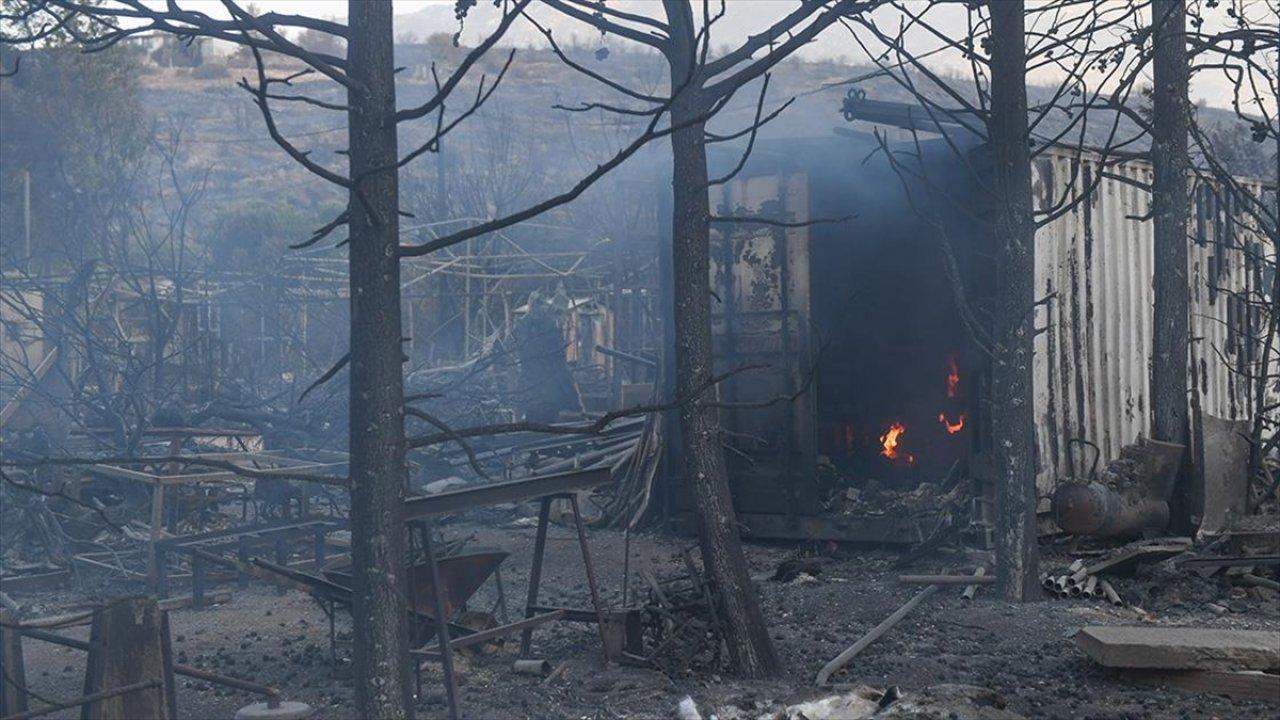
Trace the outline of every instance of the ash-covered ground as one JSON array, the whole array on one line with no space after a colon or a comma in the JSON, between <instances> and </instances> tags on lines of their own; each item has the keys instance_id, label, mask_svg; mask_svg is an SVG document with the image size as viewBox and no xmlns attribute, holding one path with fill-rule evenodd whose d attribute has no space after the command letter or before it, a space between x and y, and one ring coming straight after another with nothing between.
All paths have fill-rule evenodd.
<instances>
[{"instance_id":1,"label":"ash-covered ground","mask_svg":"<svg viewBox=\"0 0 1280 720\"><path fill-rule=\"evenodd\" d=\"M1159 566L1115 582L1120 593L1141 607L1112 607L1094 599L1049 600L1017 607L995 599L987 587L971 602L960 599L961 587L943 588L857 658L833 681L882 689L897 685L906 699L942 684L971 685L993 691L1000 699L984 701L984 710L1040 718L1273 718L1276 706L1126 684L1089 660L1071 638L1078 627L1094 624L1158 624L1270 630L1280 643L1280 603L1273 594L1242 592L1221 579L1178 576ZM767 581L781 562L797 556L797 546L750 544L746 551L788 676L768 683L736 680L707 667L684 673L671 664L664 670L606 664L593 626L553 623L534 632L535 656L547 659L555 670L549 678L512 673L517 641L481 654L463 654L458 665L463 716L469 718L673 718L682 697L691 696L703 716L757 718L787 705L831 694L812 687L814 675L823 664L891 613L920 589L896 584L898 554L880 549L839 548L820 564L820 573L784 582ZM329 660L328 622L314 601L297 590L282 595L257 582L248 591L235 589L229 605L171 612L172 647L177 661L279 687L287 699L310 703L318 720L356 718L349 671L348 617L340 613L337 666ZM445 525L446 537L475 536L468 547L500 548L511 553L503 569L509 612L518 614L527 582L534 536L532 527ZM50 700L73 698L83 690L84 653L26 639L27 683L35 694ZM570 527L551 527L541 602L586 607L588 596L576 536ZM226 720L255 696L178 677L178 705L182 718ZM688 538L636 533L631 539L631 574L637 587L642 569L661 577L681 571L679 551L694 542ZM607 602L620 603L625 539L619 531L591 531L591 551ZM447 716L439 668L426 667L417 711L427 719ZM92 597L64 595L19 597L35 614L56 612ZM972 570L946 561L922 560L909 571ZM491 610L495 597L490 584L473 599L472 609ZM963 708L936 716L967 717ZM107 586L114 595L127 590L115 582ZM66 634L86 637L83 626ZM74 709L50 717L76 717Z\"/></svg>"}]
</instances>

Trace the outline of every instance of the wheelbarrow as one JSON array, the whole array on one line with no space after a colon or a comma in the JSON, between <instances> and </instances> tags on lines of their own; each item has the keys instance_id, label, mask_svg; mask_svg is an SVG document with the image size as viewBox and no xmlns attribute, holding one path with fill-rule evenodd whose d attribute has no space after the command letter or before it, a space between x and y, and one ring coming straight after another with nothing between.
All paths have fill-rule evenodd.
<instances>
[{"instance_id":1,"label":"wheelbarrow","mask_svg":"<svg viewBox=\"0 0 1280 720\"><path fill-rule=\"evenodd\" d=\"M493 550L475 550L437 559L442 591L440 600L447 618L452 618L495 573L510 553ZM254 564L268 572L299 584L319 602L329 616L331 629L331 655L335 654L335 639L333 623L334 606L350 607L352 600L352 577L350 566L327 569L318 575L282 566L260 559L254 559ZM409 611L415 627L415 643L425 643L435 636L437 620L434 597L435 586L429 562L423 561L412 564L407 571L409 580L408 591L410 603ZM460 637L475 634L474 630L450 623L451 636Z\"/></svg>"}]
</instances>

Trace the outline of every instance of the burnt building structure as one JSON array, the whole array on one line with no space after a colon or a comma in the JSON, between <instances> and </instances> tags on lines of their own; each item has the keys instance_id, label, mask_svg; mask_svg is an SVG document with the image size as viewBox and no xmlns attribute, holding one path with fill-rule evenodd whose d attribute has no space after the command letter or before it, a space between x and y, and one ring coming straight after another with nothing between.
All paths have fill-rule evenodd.
<instances>
[{"instance_id":1,"label":"burnt building structure","mask_svg":"<svg viewBox=\"0 0 1280 720\"><path fill-rule=\"evenodd\" d=\"M739 518L746 532L761 536L890 542L919 540L920 528L891 513L860 516L832 511L834 495L867 487L909 489L921 483L946 484L962 472L982 482L987 477L989 361L973 331L982 325L994 281L985 147L975 136L915 134L923 123L903 106L866 102L870 122L895 125L899 142L843 128L828 136L761 143L741 174L712 197L718 215L763 217L801 226L716 224L712 245L717 372L752 363L768 367L728 379L720 389L721 399L740 407L724 410L725 445ZM1081 457L1081 439L1096 446L1104 464L1151 430L1150 383L1153 256L1148 161L1065 145L1050 145L1033 160L1034 202L1044 223L1037 232L1034 382L1038 484L1043 510L1060 479L1087 475L1092 457ZM1244 370L1261 350L1263 326L1244 298L1267 294L1273 254L1231 195L1207 181L1195 181L1190 247L1192 434L1189 468L1193 479L1203 456L1204 418L1247 419L1253 387ZM668 487L667 508L677 515L687 506L677 477ZM1262 195L1262 183L1242 179L1246 191Z\"/></svg>"}]
</instances>

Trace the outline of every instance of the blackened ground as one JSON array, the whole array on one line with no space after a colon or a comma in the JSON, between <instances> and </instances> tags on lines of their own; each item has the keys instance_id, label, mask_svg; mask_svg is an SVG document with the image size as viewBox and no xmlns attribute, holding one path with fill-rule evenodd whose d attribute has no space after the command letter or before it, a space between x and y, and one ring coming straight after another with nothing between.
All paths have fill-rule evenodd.
<instances>
[{"instance_id":1,"label":"blackened ground","mask_svg":"<svg viewBox=\"0 0 1280 720\"><path fill-rule=\"evenodd\" d=\"M1033 718L1272 718L1275 706L1127 685L1087 659L1070 638L1077 627L1092 624L1160 624L1261 629L1280 633L1280 602L1248 595L1236 598L1218 579L1160 585L1159 571L1116 583L1121 593L1159 605L1143 612L1082 600L1051 600L1017 607L999 601L983 590L971 605L960 599L960 587L942 589L856 659L834 682L900 687L904 693L939 683L961 683L994 689L1006 699L1008 709ZM895 554L879 550L843 549L816 578L758 585L789 673L786 680L744 683L709 672L667 675L653 670L605 665L592 627L559 623L535 632L535 652L561 671L550 680L511 673L514 647L459 660L463 715L468 718L672 718L680 698L690 694L704 711L734 705L751 718L780 705L821 695L810 684L821 665L880 621L919 589L896 585ZM314 602L298 591L281 596L260 584L242 592L231 585L232 603L214 608L172 612L173 649L178 661L280 687L286 698L312 704L319 720L355 718L347 663L329 664L328 623ZM33 692L50 699L67 699L82 693L84 654L26 640L27 678ZM524 596L534 537L532 528L446 525L449 538L475 533L471 547L499 547L512 553L504 567L505 585L513 617ZM569 527L552 526L541 602L585 606L587 593L576 537ZM181 718L228 720L255 697L179 677L178 700ZM661 576L677 571L679 551L692 540L646 534L632 536L632 578L642 568ZM610 603L620 602L624 541L620 532L594 531L589 536L598 577ZM753 575L769 576L780 562L795 555L795 547L751 545L746 548ZM425 670L418 714L429 719L445 716L440 672L431 666ZM489 610L495 597L489 585L476 597L471 609ZM342 615L338 635L345 636L350 621ZM941 570L927 561L913 571ZM350 647L339 645L339 657L349 657ZM29 595L18 600L38 604L41 598ZM50 717L77 717L74 710ZM84 638L87 628L68 633Z\"/></svg>"}]
</instances>

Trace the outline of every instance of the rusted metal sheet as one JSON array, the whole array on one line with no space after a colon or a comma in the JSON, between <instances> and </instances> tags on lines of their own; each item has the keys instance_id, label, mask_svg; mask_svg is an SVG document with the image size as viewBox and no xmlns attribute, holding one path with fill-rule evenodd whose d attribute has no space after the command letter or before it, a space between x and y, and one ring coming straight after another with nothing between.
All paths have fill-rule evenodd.
<instances>
[{"instance_id":1,"label":"rusted metal sheet","mask_svg":"<svg viewBox=\"0 0 1280 720\"><path fill-rule=\"evenodd\" d=\"M722 414L730 447L729 460L737 485L735 495L740 512L812 512L817 499L811 493L815 441L812 398L805 392L790 402L776 402L764 407L740 407L797 395L811 372L810 321L809 230L753 223L715 224L711 245L712 281L718 299L712 298L715 359L718 373L749 365L764 366L731 378L720 386L720 399L727 404ZM809 186L806 172L745 175L713 190L711 201L717 215L762 217L792 222L809 218ZM780 504L779 491L785 492L786 504ZM764 478L766 482L751 482L752 477ZM749 456L752 462L739 462Z\"/></svg>"},{"instance_id":2,"label":"rusted metal sheet","mask_svg":"<svg viewBox=\"0 0 1280 720\"><path fill-rule=\"evenodd\" d=\"M1091 197L1037 231L1036 285L1039 296L1054 298L1036 309L1036 326L1045 329L1036 339L1034 370L1039 463L1037 481L1042 496L1052 493L1057 478L1083 475L1082 459L1068 451L1067 438L1084 438L1099 446L1103 462L1118 457L1122 446L1149 432L1151 414L1149 388L1153 294L1153 249L1149 192L1141 187L1152 180L1150 163L1134 160L1108 165L1101 180L1099 157L1058 148L1038 157L1033 173L1038 208L1047 210L1075 198L1095 181L1099 183ZM1248 414L1248 388L1230 366L1241 367L1258 340L1257 318L1250 318L1239 295L1257 289L1261 277L1254 258L1265 248L1227 195L1204 182L1194 184L1189 275L1191 288L1190 349L1193 391L1203 413L1239 420ZM1261 186L1245 184L1250 191L1261 193Z\"/></svg>"}]
</instances>

